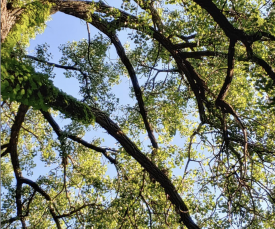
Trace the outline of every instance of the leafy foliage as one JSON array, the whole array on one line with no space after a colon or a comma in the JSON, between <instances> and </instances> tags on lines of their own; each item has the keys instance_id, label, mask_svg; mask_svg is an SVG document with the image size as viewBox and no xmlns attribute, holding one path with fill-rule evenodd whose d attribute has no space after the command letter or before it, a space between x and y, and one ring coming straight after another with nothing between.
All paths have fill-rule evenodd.
<instances>
[{"instance_id":1,"label":"leafy foliage","mask_svg":"<svg viewBox=\"0 0 275 229\"><path fill-rule=\"evenodd\" d=\"M184 225L189 228L273 228L275 215L275 167L275 132L274 87L275 77L274 54L275 46L274 3L270 1L223 1L199 0L133 1L123 0L120 7L111 7L102 2L62 1L22 1L12 6L24 9L19 21L15 25L2 45L1 85L2 95L2 132L1 145L3 149L1 156L3 195L1 209L4 227L57 228L71 227L76 228L177 228ZM45 23L50 13L50 7L52 12L59 11L73 15L87 22L88 39L60 45L62 55L59 64L51 62L47 44L41 44L37 49L36 56L27 56L24 51L29 40L45 27ZM54 68L65 69L65 77L75 77L80 83L81 102L63 92L53 85ZM125 81L124 75L131 81L128 95L137 102L130 104L120 103L114 86ZM103 141L95 131L93 140L86 142L83 137L91 130L100 131L100 126L117 141L115 146L103 147ZM36 181L29 180L38 161L49 167L49 173L39 177ZM59 115L59 119L69 118L72 122L61 129L51 114ZM88 23L100 31L99 35L90 38ZM129 43L121 44L118 31L128 35ZM109 59L108 51L116 49L119 60Z\"/></svg>"}]
</instances>

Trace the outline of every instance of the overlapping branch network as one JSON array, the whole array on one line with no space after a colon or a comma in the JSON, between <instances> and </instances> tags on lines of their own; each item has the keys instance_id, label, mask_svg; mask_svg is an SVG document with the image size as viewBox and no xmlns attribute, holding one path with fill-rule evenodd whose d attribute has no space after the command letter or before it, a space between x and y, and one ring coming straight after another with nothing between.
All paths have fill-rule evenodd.
<instances>
[{"instance_id":1,"label":"overlapping branch network","mask_svg":"<svg viewBox=\"0 0 275 229\"><path fill-rule=\"evenodd\" d=\"M193 0L207 11L224 32L229 41L228 53L217 52L210 50L187 52L181 49L188 48L193 50L200 45L189 41L197 35L184 36L176 35L185 42L176 44L171 41L171 37L165 35L166 26L154 6L153 2L146 4L142 1L134 1L143 9L151 12L154 27L149 25L146 21L121 10L109 6L101 2L63 1L49 1L54 3L53 12L60 11L87 21L107 36L115 47L118 55L126 68L131 79L139 109L146 130L152 145L153 152L157 154L158 144L154 135L153 128L149 121L148 113L144 104L143 94L139 85L135 70L122 45L116 33L118 29L125 27L140 31L156 41L167 50L175 61L179 75L190 87L195 96L198 107L201 123L198 129L203 125L209 125L223 133L223 141L225 146L232 151L239 165L238 170L227 174L228 184L232 176L238 180L239 185L233 195L241 189L245 188L253 201L250 186L245 182L250 179L247 174L247 169L249 157L248 150L252 149L260 155L263 150L267 153L267 149L263 149L248 141L246 127L232 105L225 100L230 88L234 75L234 59L238 58L235 54L235 48L237 41L242 42L246 49L247 56L244 60L256 63L264 69L271 79L275 82L275 74L271 66L264 60L254 55L252 46L254 42L264 40L275 40L274 36L264 32L257 32L251 35L246 34L245 32L234 27L211 0ZM96 122L100 125L122 145L126 151L130 155L151 175L161 184L184 224L189 228L199 228L193 221L190 216L186 205L167 176L149 159L141 151L105 113L94 107L89 107L88 115L95 117ZM17 206L17 215L21 221L22 227L26 228L22 211L21 194L22 184L28 184L37 192L41 194L46 200L51 201L51 197L46 193L35 183L23 177L20 170L16 148L17 144L16 140L28 107L22 104L19 109L11 133L11 142L5 145L6 150L1 156L10 153L17 182L16 200ZM219 56L227 58L227 74L218 95L214 94L205 81L192 64L191 58L200 59L209 56ZM73 109L88 109L83 103L77 102L64 106L65 102L69 97L59 92L54 100L45 102L55 108L62 107L62 111L73 116ZM243 133L239 138L232 138L226 122L226 113L233 116ZM116 164L116 160L107 154L107 150L90 144L76 136L68 135L68 138L96 151L101 152L111 163ZM58 219L70 215L87 206L86 205L66 214L58 215L50 204L49 209L58 228L62 228ZM58 136L62 136L62 131L48 112L41 111ZM57 65L52 63L46 63L57 67L79 71L86 76L81 70L75 67ZM243 148L243 156L235 150L234 145L240 143ZM113 14L115 20L109 21L104 19L104 14L109 15ZM45 97L48 91L47 85L39 89ZM192 160L189 152L188 163ZM147 206L150 218L152 214ZM35 60L39 60L34 57L27 56ZM220 123L212 120L219 119ZM91 13L92 6L95 11ZM194 132L192 138L198 133ZM190 141L190 149L193 142Z\"/></svg>"}]
</instances>

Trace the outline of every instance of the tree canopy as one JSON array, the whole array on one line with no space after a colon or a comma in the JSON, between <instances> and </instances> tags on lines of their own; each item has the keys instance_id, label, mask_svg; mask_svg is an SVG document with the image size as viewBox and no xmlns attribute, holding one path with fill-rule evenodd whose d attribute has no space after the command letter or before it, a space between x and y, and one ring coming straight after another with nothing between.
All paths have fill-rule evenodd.
<instances>
[{"instance_id":1,"label":"tree canopy","mask_svg":"<svg viewBox=\"0 0 275 229\"><path fill-rule=\"evenodd\" d=\"M1 165L1 182L2 187L1 224L3 228L198 228L275 228L275 73L275 1L215 0L121 0L120 7L111 6L104 1L22 0L11 1L1 0ZM47 51L47 44L38 45L34 56L27 54L26 49L30 40L45 29L47 19L56 12L61 12L82 20L87 24L87 39L60 44L61 60L53 64ZM67 94L54 85L54 68L63 69L66 78L76 78L79 82L81 100ZM128 105L119 100L114 87L129 78L130 84L124 89L135 102ZM47 166L52 166L50 172L34 180L30 179L38 159ZM98 138L96 133L103 130L106 137L111 136L118 144L103 147L104 139ZM92 129L95 135L88 140L84 140L84 134ZM69 119L71 123L62 128L57 120ZM115 50L118 58L110 59L108 54L111 49ZM121 33L127 34L129 43L121 43ZM99 31L95 36L90 33L90 25ZM116 173L111 177L108 168L114 168Z\"/></svg>"}]
</instances>

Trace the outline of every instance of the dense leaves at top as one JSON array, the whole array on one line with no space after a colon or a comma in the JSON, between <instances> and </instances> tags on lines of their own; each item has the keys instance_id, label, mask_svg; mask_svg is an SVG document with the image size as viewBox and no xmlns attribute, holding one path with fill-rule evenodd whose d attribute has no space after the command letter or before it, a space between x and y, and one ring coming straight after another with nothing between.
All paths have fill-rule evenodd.
<instances>
[{"instance_id":1,"label":"dense leaves at top","mask_svg":"<svg viewBox=\"0 0 275 229\"><path fill-rule=\"evenodd\" d=\"M1 215L3 228L157 228L273 228L275 223L275 100L274 96L275 76L275 6L272 1L156 0L122 0L120 7L111 7L103 1L19 1L7 4L7 19L16 21L2 44L1 84L2 100L1 176L3 189ZM47 44L38 45L35 56L26 55L25 49L30 39L45 28L45 22L50 14L58 11L83 19L87 25L87 40L73 41L60 45L61 58L59 63L52 63ZM55 68L62 68L67 78L74 77L80 82L80 101L54 86ZM130 86L119 85L135 102L126 105L113 87L129 78ZM30 179L38 161L50 167L49 173L41 175L36 181ZM103 148L103 139L97 137L103 127L106 139L111 136L118 144ZM56 114L61 119L69 118L71 123L61 128L55 119ZM93 37L88 26L94 26L99 32ZM122 44L119 37L126 34L129 42ZM117 59L108 57L109 50L116 51ZM84 135L89 131L89 142L83 139ZM110 176L110 169L116 173Z\"/></svg>"}]
</instances>

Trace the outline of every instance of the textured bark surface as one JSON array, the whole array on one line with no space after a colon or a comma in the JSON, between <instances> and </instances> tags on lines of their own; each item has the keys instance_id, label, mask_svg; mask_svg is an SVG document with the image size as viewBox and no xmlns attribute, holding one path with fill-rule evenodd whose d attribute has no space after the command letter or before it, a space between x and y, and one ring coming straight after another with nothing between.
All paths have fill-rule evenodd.
<instances>
[{"instance_id":1,"label":"textured bark surface","mask_svg":"<svg viewBox=\"0 0 275 229\"><path fill-rule=\"evenodd\" d=\"M9 22L8 18L8 14L6 2L8 1L4 0L1 0L1 43L3 42L7 35L9 31L8 27Z\"/></svg>"},{"instance_id":2,"label":"textured bark surface","mask_svg":"<svg viewBox=\"0 0 275 229\"><path fill-rule=\"evenodd\" d=\"M23 9L21 8L14 9L11 3L7 3L7 0L1 0L1 43L3 43L11 29L16 22L23 11Z\"/></svg>"}]
</instances>

